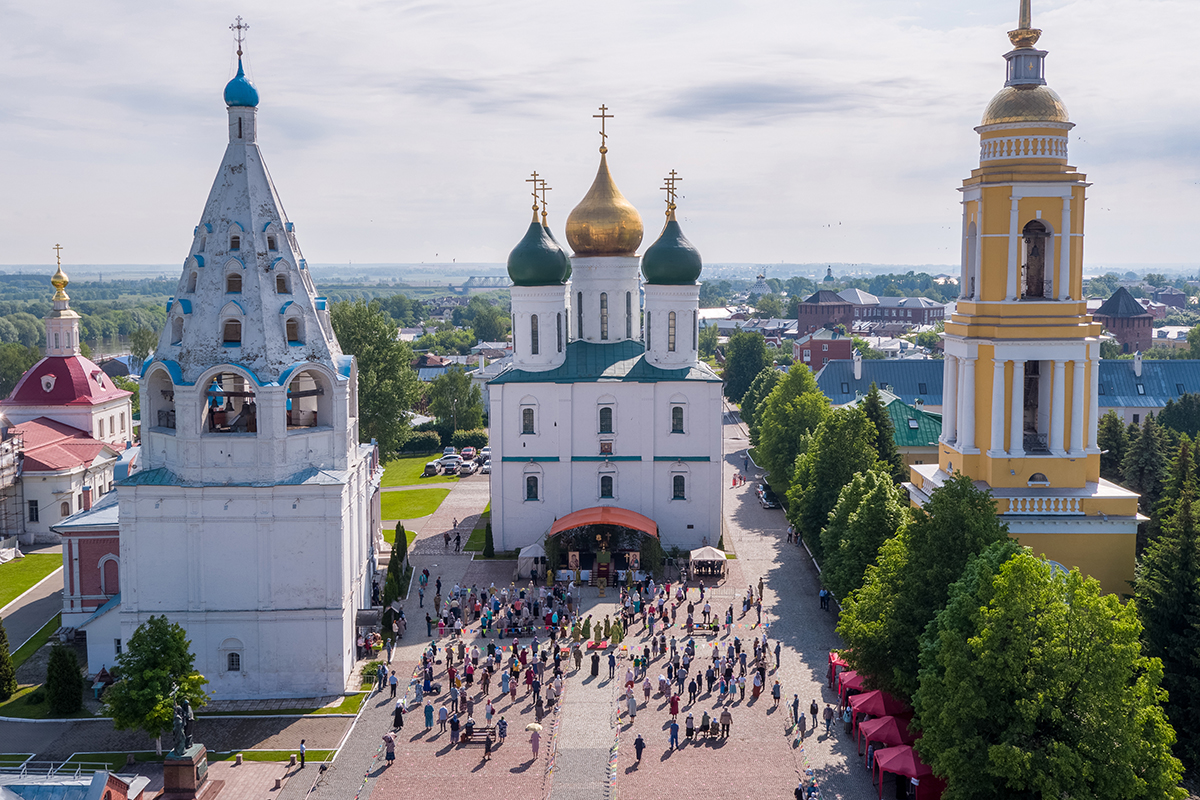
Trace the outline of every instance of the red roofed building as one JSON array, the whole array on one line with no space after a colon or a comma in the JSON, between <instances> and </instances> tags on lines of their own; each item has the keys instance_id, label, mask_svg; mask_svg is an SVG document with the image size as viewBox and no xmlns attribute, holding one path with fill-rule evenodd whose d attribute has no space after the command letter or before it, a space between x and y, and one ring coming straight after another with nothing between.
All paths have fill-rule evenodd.
<instances>
[{"instance_id":1,"label":"red roofed building","mask_svg":"<svg viewBox=\"0 0 1200 800\"><path fill-rule=\"evenodd\" d=\"M25 521L24 543L60 541L49 527L81 510L112 487L114 465L132 437L131 393L117 387L109 376L80 352L79 315L70 309L65 289L69 281L60 268L51 281L56 290L52 310L46 319L47 355L24 375L8 398L0 401L0 412L13 435L23 439L23 462L21 472Z\"/></svg>"}]
</instances>

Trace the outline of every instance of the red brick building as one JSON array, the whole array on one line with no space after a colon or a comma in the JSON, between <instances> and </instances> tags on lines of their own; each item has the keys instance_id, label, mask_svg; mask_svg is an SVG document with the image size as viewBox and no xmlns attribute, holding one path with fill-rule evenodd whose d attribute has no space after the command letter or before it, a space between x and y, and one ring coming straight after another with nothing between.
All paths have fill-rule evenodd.
<instances>
[{"instance_id":1,"label":"red brick building","mask_svg":"<svg viewBox=\"0 0 1200 800\"><path fill-rule=\"evenodd\" d=\"M1121 345L1123 353L1144 352L1151 347L1153 335L1153 317L1132 295L1125 287L1119 287L1093 314L1094 319L1102 324Z\"/></svg>"},{"instance_id":2,"label":"red brick building","mask_svg":"<svg viewBox=\"0 0 1200 800\"><path fill-rule=\"evenodd\" d=\"M823 328L799 338L793 344L793 360L808 366L815 372L831 360L840 359L851 359L853 351L852 338L835 330Z\"/></svg>"},{"instance_id":3,"label":"red brick building","mask_svg":"<svg viewBox=\"0 0 1200 800\"><path fill-rule=\"evenodd\" d=\"M824 327L832 327L842 323L849 331L853 318L853 305L833 291L820 290L798 304L798 331L803 332L812 332Z\"/></svg>"}]
</instances>

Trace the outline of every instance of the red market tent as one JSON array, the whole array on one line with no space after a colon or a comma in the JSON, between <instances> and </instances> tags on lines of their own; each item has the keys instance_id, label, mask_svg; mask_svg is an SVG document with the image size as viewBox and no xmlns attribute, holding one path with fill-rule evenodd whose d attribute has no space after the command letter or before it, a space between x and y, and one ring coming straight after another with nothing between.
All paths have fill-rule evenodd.
<instances>
[{"instance_id":1,"label":"red market tent","mask_svg":"<svg viewBox=\"0 0 1200 800\"><path fill-rule=\"evenodd\" d=\"M862 742L866 743L868 750L871 743L875 742L887 746L911 744L918 737L908 729L908 721L894 716L887 716L866 721L858 726L858 732ZM859 747L861 752L862 746L860 742Z\"/></svg>"},{"instance_id":2,"label":"red market tent","mask_svg":"<svg viewBox=\"0 0 1200 800\"><path fill-rule=\"evenodd\" d=\"M840 654L835 651L830 651L828 657L829 661L828 676L828 681L830 688L833 688L835 681L838 676L838 669L840 668L844 670L848 668L849 664L844 660Z\"/></svg>"},{"instance_id":3,"label":"red market tent","mask_svg":"<svg viewBox=\"0 0 1200 800\"><path fill-rule=\"evenodd\" d=\"M931 769L922 762L911 746L901 745L884 749L876 752L874 773L877 773L880 790L880 800L883 792L883 774L887 772L898 776L897 780L904 779L915 780L913 800L939 800L945 787L945 782L934 776Z\"/></svg>"},{"instance_id":4,"label":"red market tent","mask_svg":"<svg viewBox=\"0 0 1200 800\"><path fill-rule=\"evenodd\" d=\"M864 678L855 671L849 670L839 674L838 679L839 689L838 687L839 697L844 697L847 691L861 691L864 687Z\"/></svg>"},{"instance_id":5,"label":"red market tent","mask_svg":"<svg viewBox=\"0 0 1200 800\"><path fill-rule=\"evenodd\" d=\"M848 701L852 709L855 729L858 725L858 718L860 714L866 714L875 717L896 716L903 717L911 717L913 712L907 704L880 690L876 690L852 696Z\"/></svg>"}]
</instances>

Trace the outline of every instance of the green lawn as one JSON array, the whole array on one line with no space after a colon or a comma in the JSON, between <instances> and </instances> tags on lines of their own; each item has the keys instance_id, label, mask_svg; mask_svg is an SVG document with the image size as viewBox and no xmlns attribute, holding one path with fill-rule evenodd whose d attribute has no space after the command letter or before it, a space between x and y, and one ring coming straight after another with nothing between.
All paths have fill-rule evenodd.
<instances>
[{"instance_id":1,"label":"green lawn","mask_svg":"<svg viewBox=\"0 0 1200 800\"><path fill-rule=\"evenodd\" d=\"M288 762L292 754L299 757L298 750L288 751L256 750L246 750L223 752L208 752L208 761L231 761L240 753L245 761L268 762ZM319 762L330 760L337 750L320 750L308 749L306 753L306 761Z\"/></svg>"},{"instance_id":2,"label":"green lawn","mask_svg":"<svg viewBox=\"0 0 1200 800\"><path fill-rule=\"evenodd\" d=\"M33 756L35 754L0 754L0 764L21 764Z\"/></svg>"},{"instance_id":3,"label":"green lawn","mask_svg":"<svg viewBox=\"0 0 1200 800\"><path fill-rule=\"evenodd\" d=\"M53 634L61 627L61 614L57 614L27 642L20 646L13 656L14 669L18 668L50 639ZM10 641L10 646L16 643Z\"/></svg>"},{"instance_id":4,"label":"green lawn","mask_svg":"<svg viewBox=\"0 0 1200 800\"><path fill-rule=\"evenodd\" d=\"M449 489L432 488L383 493L381 500L381 514L383 520L403 520L420 518L433 514L449 493Z\"/></svg>"},{"instance_id":5,"label":"green lawn","mask_svg":"<svg viewBox=\"0 0 1200 800\"><path fill-rule=\"evenodd\" d=\"M82 753L73 754L65 763L70 764L104 764L108 766L110 771L119 773L123 772L127 762L127 751L120 752ZM139 751L133 753L136 762L151 762L162 761L162 757L156 755L155 751ZM166 738L168 742L164 749L164 754L169 748L169 734Z\"/></svg>"},{"instance_id":6,"label":"green lawn","mask_svg":"<svg viewBox=\"0 0 1200 800\"><path fill-rule=\"evenodd\" d=\"M476 527L473 530L463 548L464 551L473 552L483 552L485 541L486 527L490 519L490 501L482 513Z\"/></svg>"},{"instance_id":7,"label":"green lawn","mask_svg":"<svg viewBox=\"0 0 1200 800\"><path fill-rule=\"evenodd\" d=\"M384 529L383 534L385 540L389 545L395 542L395 527L389 527ZM408 548L410 547L415 539L416 535L415 531L405 529Z\"/></svg>"},{"instance_id":8,"label":"green lawn","mask_svg":"<svg viewBox=\"0 0 1200 800\"><path fill-rule=\"evenodd\" d=\"M35 553L0 565L0 609L11 602L57 569L62 567L63 559L62 554L51 554Z\"/></svg>"},{"instance_id":9,"label":"green lawn","mask_svg":"<svg viewBox=\"0 0 1200 800\"><path fill-rule=\"evenodd\" d=\"M381 483L381 487L389 487L454 482L458 482L458 477L453 475L449 476L440 475L435 477L421 477L425 464L440 457L437 453L428 455L405 457L388 462L385 466L385 470Z\"/></svg>"},{"instance_id":10,"label":"green lawn","mask_svg":"<svg viewBox=\"0 0 1200 800\"><path fill-rule=\"evenodd\" d=\"M351 714L356 714L366 699L367 693L361 692L346 696L340 703L334 706L316 708L300 708L258 711L204 712L196 715L209 717L236 716L306 715Z\"/></svg>"},{"instance_id":11,"label":"green lawn","mask_svg":"<svg viewBox=\"0 0 1200 800\"><path fill-rule=\"evenodd\" d=\"M73 714L63 717L51 714L48 703L44 700L38 704L30 702L31 695L40 686L34 685L20 687L16 694L5 703L0 704L0 716L28 719L48 719L52 718L77 719L93 718L92 714L83 709Z\"/></svg>"}]
</instances>

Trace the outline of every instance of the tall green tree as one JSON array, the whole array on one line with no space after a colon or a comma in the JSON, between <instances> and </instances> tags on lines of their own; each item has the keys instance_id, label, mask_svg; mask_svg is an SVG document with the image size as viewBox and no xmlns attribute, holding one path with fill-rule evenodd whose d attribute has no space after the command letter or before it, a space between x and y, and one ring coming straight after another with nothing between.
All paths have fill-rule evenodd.
<instances>
[{"instance_id":1,"label":"tall green tree","mask_svg":"<svg viewBox=\"0 0 1200 800\"><path fill-rule=\"evenodd\" d=\"M770 366L770 359L766 351L764 338L759 334L738 330L730 336L725 352L724 384L724 392L727 399L734 403L739 403L755 378L763 368Z\"/></svg>"},{"instance_id":2,"label":"tall green tree","mask_svg":"<svg viewBox=\"0 0 1200 800\"><path fill-rule=\"evenodd\" d=\"M131 352L138 368L153 351L157 344L158 336L153 329L146 327L139 327L132 332L129 337Z\"/></svg>"},{"instance_id":3,"label":"tall green tree","mask_svg":"<svg viewBox=\"0 0 1200 800\"><path fill-rule=\"evenodd\" d=\"M408 344L397 340L397 326L377 303L343 301L333 305L331 312L332 325L343 352L356 356L358 371L358 401L361 439L365 442L374 439L385 456L398 452L409 432L407 414L420 395L420 386L411 364L412 352Z\"/></svg>"},{"instance_id":4,"label":"tall green tree","mask_svg":"<svg viewBox=\"0 0 1200 800\"><path fill-rule=\"evenodd\" d=\"M17 690L18 686L15 673L15 667L12 657L6 630L1 619L0 621L0 702L7 701Z\"/></svg>"},{"instance_id":5,"label":"tall green tree","mask_svg":"<svg viewBox=\"0 0 1200 800\"><path fill-rule=\"evenodd\" d=\"M1168 694L1167 713L1178 735L1177 752L1190 771L1200 768L1200 530L1197 523L1197 483L1193 472L1185 478L1173 511L1143 552L1136 569L1135 588L1136 605L1144 630L1145 654L1162 661L1163 685Z\"/></svg>"},{"instance_id":6,"label":"tall green tree","mask_svg":"<svg viewBox=\"0 0 1200 800\"><path fill-rule=\"evenodd\" d=\"M841 600L862 586L867 567L873 563L883 542L896 534L907 518L905 492L890 479L880 463L876 469L858 473L843 488L821 536L824 558L821 576L824 585Z\"/></svg>"},{"instance_id":7,"label":"tall green tree","mask_svg":"<svg viewBox=\"0 0 1200 800\"><path fill-rule=\"evenodd\" d=\"M895 430L886 408L882 401L877 385L873 382L861 405L864 412L875 428L873 444L880 462L885 465L893 480L899 483L907 479L908 472L895 441Z\"/></svg>"},{"instance_id":8,"label":"tall green tree","mask_svg":"<svg viewBox=\"0 0 1200 800\"><path fill-rule=\"evenodd\" d=\"M50 712L59 716L65 716L73 714L82 708L84 683L76 655L73 649L61 643L56 643L51 650L46 672L45 689Z\"/></svg>"},{"instance_id":9,"label":"tall green tree","mask_svg":"<svg viewBox=\"0 0 1200 800\"><path fill-rule=\"evenodd\" d=\"M164 616L152 616L138 627L116 659L120 679L104 693L106 710L117 730L140 729L156 741L156 751L161 755L161 735L172 726L175 696L187 698L194 709L207 704L208 696L203 688L209 681L194 668L194 658L184 629Z\"/></svg>"},{"instance_id":10,"label":"tall green tree","mask_svg":"<svg viewBox=\"0 0 1200 800\"><path fill-rule=\"evenodd\" d=\"M1171 429L1195 439L1200 432L1200 394L1194 393L1185 393L1176 400L1170 399L1157 417L1158 424L1165 429Z\"/></svg>"},{"instance_id":11,"label":"tall green tree","mask_svg":"<svg viewBox=\"0 0 1200 800\"><path fill-rule=\"evenodd\" d=\"M112 378L114 385L121 389L132 393L131 401L132 407L131 412L134 419L140 419L140 388L137 379L125 376L113 376Z\"/></svg>"},{"instance_id":12,"label":"tall green tree","mask_svg":"<svg viewBox=\"0 0 1200 800\"><path fill-rule=\"evenodd\" d=\"M1147 514L1152 512L1161 494L1168 467L1168 454L1166 441L1152 414L1147 414L1137 437L1131 441L1122 463L1122 472L1124 485L1131 490L1138 492L1141 496L1138 506Z\"/></svg>"},{"instance_id":13,"label":"tall green tree","mask_svg":"<svg viewBox=\"0 0 1200 800\"><path fill-rule=\"evenodd\" d=\"M741 401L740 410L741 418L747 425L751 443L756 444L758 440L758 427L759 411L766 398L783 377L783 373L771 366L767 366L757 375Z\"/></svg>"},{"instance_id":14,"label":"tall green tree","mask_svg":"<svg viewBox=\"0 0 1200 800\"><path fill-rule=\"evenodd\" d=\"M1129 446L1129 438L1125 425L1115 411L1109 411L1098 421L1097 440L1101 453L1100 473L1103 478L1118 483L1122 482L1122 463Z\"/></svg>"},{"instance_id":15,"label":"tall green tree","mask_svg":"<svg viewBox=\"0 0 1200 800\"><path fill-rule=\"evenodd\" d=\"M990 492L977 489L970 478L958 472L933 491L924 507L909 509L910 521L880 547L875 565L868 567L862 586L845 601L837 630L851 651L850 662L876 686L910 698L917 689L919 665L919 637L947 601L948 587L960 577L967 562L989 545L1008 539L1007 527L999 520Z\"/></svg>"},{"instance_id":16,"label":"tall green tree","mask_svg":"<svg viewBox=\"0 0 1200 800\"><path fill-rule=\"evenodd\" d=\"M869 471L878 463L873 443L875 434L873 426L861 408L853 405L829 411L813 434L812 441L806 452L798 456L788 492L789 518L819 560L823 554L821 536L842 489L856 473Z\"/></svg>"},{"instance_id":17,"label":"tall green tree","mask_svg":"<svg viewBox=\"0 0 1200 800\"><path fill-rule=\"evenodd\" d=\"M483 426L483 410L481 389L462 368L455 365L432 381L428 389L429 411L441 421L450 423L453 430L473 430Z\"/></svg>"},{"instance_id":18,"label":"tall green tree","mask_svg":"<svg viewBox=\"0 0 1200 800\"><path fill-rule=\"evenodd\" d=\"M14 342L0 344L0 398L6 398L12 391L25 373L40 360L40 354L37 348Z\"/></svg>"},{"instance_id":19,"label":"tall green tree","mask_svg":"<svg viewBox=\"0 0 1200 800\"><path fill-rule=\"evenodd\" d=\"M778 294L764 294L760 295L755 305L756 312L755 316L761 319L782 318L784 311L782 299Z\"/></svg>"},{"instance_id":20,"label":"tall green tree","mask_svg":"<svg viewBox=\"0 0 1200 800\"><path fill-rule=\"evenodd\" d=\"M714 323L701 328L699 332L699 354L701 358L710 358L714 356L719 340L719 329Z\"/></svg>"},{"instance_id":21,"label":"tall green tree","mask_svg":"<svg viewBox=\"0 0 1200 800\"><path fill-rule=\"evenodd\" d=\"M1074 570L1067 575L1026 551L1009 556L1007 543L993 547L972 562L950 589L949 601L924 636L914 725L923 732L915 746L924 761L947 781L946 800L997 800L1077 797L1142 799L1181 798L1187 794L1178 788L1183 769L1169 750L1175 736L1161 708L1161 663L1140 653L1141 627L1134 604L1123 605L1114 594L1102 595L1097 581Z\"/></svg>"},{"instance_id":22,"label":"tall green tree","mask_svg":"<svg viewBox=\"0 0 1200 800\"><path fill-rule=\"evenodd\" d=\"M758 404L754 418L758 433L756 444L758 456L757 460L768 472L771 483L785 491L790 486L798 455L806 445L806 437L814 431L829 412L830 402L819 389L810 369L804 364L793 364L785 375L774 386L764 401Z\"/></svg>"},{"instance_id":23,"label":"tall green tree","mask_svg":"<svg viewBox=\"0 0 1200 800\"><path fill-rule=\"evenodd\" d=\"M472 323L473 334L480 342L496 342L506 340L508 332L509 320L508 316L495 306L488 304L476 313Z\"/></svg>"}]
</instances>

